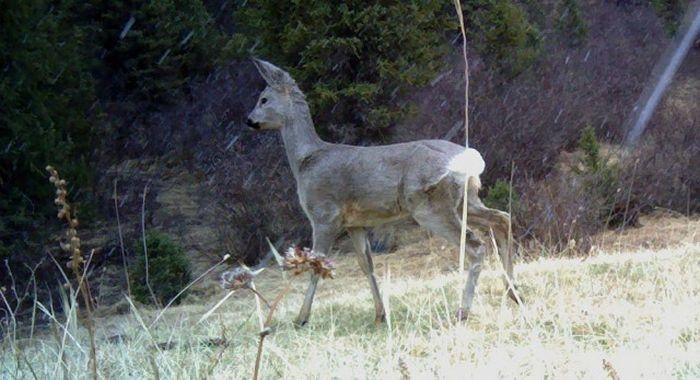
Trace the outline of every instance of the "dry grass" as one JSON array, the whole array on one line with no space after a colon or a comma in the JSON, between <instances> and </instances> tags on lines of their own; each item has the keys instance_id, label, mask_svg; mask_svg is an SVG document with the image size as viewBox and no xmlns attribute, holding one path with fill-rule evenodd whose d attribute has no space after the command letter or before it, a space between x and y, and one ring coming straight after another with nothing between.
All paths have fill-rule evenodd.
<instances>
[{"instance_id":1,"label":"dry grass","mask_svg":"<svg viewBox=\"0 0 700 380\"><path fill-rule=\"evenodd\" d=\"M517 265L516 272L528 304L522 310L506 299L495 257L486 264L471 318L464 324L453 323L463 280L454 271L458 252L441 247L440 241L431 239L376 259L380 284L389 302L389 323L375 328L370 292L353 258L338 258L336 279L322 281L309 326L296 330L291 323L300 305L306 280L294 280L291 295L280 304L273 333L267 338L261 369L261 378L496 378L635 378L700 378L700 273L700 244L697 239L697 221L677 221L688 233L673 235L679 239L674 246L655 250L641 249L626 253L613 250L585 258L549 259ZM153 328L145 329L159 310L133 309L130 315L105 318L98 321L98 359L101 378L249 378L256 353L259 328L252 294L245 292L235 295L202 324L196 322L219 299L213 299L206 305L189 305L172 308ZM67 327L76 340L66 339L64 361L61 365L61 345L50 333L36 335L32 340L4 340L0 364L7 377L31 378L30 364L37 377L87 377L88 350L86 333L77 327ZM283 282L281 271L267 270L256 279L257 289L264 294L275 294Z\"/></svg>"},{"instance_id":2,"label":"dry grass","mask_svg":"<svg viewBox=\"0 0 700 380\"><path fill-rule=\"evenodd\" d=\"M660 209L651 214L640 217L640 227L627 229L621 232L615 231L607 231L598 235L594 240L599 250L610 252L627 251L641 249L660 249L675 246L682 242L700 243L700 219L693 219L682 216L673 211Z\"/></svg>"}]
</instances>

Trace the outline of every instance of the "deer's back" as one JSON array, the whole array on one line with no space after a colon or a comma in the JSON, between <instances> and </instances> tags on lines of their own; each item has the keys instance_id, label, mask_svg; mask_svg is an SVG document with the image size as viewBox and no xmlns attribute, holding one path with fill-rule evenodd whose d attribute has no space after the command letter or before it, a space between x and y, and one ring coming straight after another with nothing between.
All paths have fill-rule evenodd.
<instances>
[{"instance_id":1,"label":"deer's back","mask_svg":"<svg viewBox=\"0 0 700 380\"><path fill-rule=\"evenodd\" d=\"M451 158L464 150L461 146L442 140L422 140L413 142L380 146L364 147L330 144L306 158L300 165L298 184L300 201L309 218L319 220L341 218L343 226L376 226L409 217L412 208L430 188L441 182L455 182L455 177L448 175L447 166Z\"/></svg>"}]
</instances>

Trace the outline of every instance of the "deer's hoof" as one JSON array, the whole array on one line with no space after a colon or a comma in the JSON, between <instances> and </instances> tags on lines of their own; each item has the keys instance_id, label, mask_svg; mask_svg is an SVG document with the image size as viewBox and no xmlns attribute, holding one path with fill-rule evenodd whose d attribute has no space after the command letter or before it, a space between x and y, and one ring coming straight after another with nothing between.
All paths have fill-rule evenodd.
<instances>
[{"instance_id":1,"label":"deer's hoof","mask_svg":"<svg viewBox=\"0 0 700 380\"><path fill-rule=\"evenodd\" d=\"M456 315L457 321L465 321L468 319L469 311L468 309L465 309L461 307L457 310Z\"/></svg>"},{"instance_id":2,"label":"deer's hoof","mask_svg":"<svg viewBox=\"0 0 700 380\"><path fill-rule=\"evenodd\" d=\"M525 301L520 292L519 293L518 291L516 296L516 292L518 289L516 286L515 289L509 288L508 291L508 297L517 304L526 302Z\"/></svg>"},{"instance_id":3,"label":"deer's hoof","mask_svg":"<svg viewBox=\"0 0 700 380\"><path fill-rule=\"evenodd\" d=\"M294 324L295 328L299 329L305 327L308 322L308 320L304 320L298 319L294 321Z\"/></svg>"},{"instance_id":4,"label":"deer's hoof","mask_svg":"<svg viewBox=\"0 0 700 380\"><path fill-rule=\"evenodd\" d=\"M386 318L385 314L380 314L382 315L377 315L375 318L375 325L380 325L385 323L386 322Z\"/></svg>"}]
</instances>

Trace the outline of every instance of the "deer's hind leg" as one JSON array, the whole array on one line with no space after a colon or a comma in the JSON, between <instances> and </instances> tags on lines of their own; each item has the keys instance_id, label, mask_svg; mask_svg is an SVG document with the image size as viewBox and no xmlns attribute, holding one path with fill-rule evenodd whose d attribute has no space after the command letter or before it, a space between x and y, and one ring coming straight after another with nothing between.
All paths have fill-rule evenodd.
<instances>
[{"instance_id":1,"label":"deer's hind leg","mask_svg":"<svg viewBox=\"0 0 700 380\"><path fill-rule=\"evenodd\" d=\"M373 269L373 261L371 256L371 252L366 230L363 228L353 228L348 230L352 241L359 265L368 279L374 302L375 310L375 323L381 323L385 321L385 311L379 289Z\"/></svg>"},{"instance_id":2,"label":"deer's hind leg","mask_svg":"<svg viewBox=\"0 0 700 380\"><path fill-rule=\"evenodd\" d=\"M446 239L453 244L459 247L461 234L461 223L453 209L447 206L433 205L432 207L428 205L416 209L413 214L414 219L423 227L440 236ZM463 292L463 298L462 307L457 311L458 319L462 320L466 318L472 305L485 254L484 243L471 230L467 229L466 233L467 253L469 261L469 267L466 286Z\"/></svg>"},{"instance_id":3,"label":"deer's hind leg","mask_svg":"<svg viewBox=\"0 0 700 380\"><path fill-rule=\"evenodd\" d=\"M313 252L320 253L325 255L329 254L334 241L338 233L338 229L333 225L318 224L314 223L312 226L313 232ZM304 326L308 322L310 315L312 305L319 279L319 275L312 273L310 277L310 282L300 311L295 323L298 327Z\"/></svg>"},{"instance_id":4,"label":"deer's hind leg","mask_svg":"<svg viewBox=\"0 0 700 380\"><path fill-rule=\"evenodd\" d=\"M477 226L487 234L492 230L495 238L500 258L506 274L504 282L508 295L514 302L518 303L524 300L517 291L513 270L512 253L512 247L508 246L511 239L511 234L509 224L509 215L502 211L486 207L479 199L470 199L468 205L468 222Z\"/></svg>"}]
</instances>

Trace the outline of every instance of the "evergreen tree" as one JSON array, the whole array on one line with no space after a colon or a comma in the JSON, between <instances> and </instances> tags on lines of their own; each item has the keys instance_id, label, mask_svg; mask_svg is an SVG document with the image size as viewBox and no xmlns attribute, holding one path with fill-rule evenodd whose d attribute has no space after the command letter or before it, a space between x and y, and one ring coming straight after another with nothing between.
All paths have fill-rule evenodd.
<instances>
[{"instance_id":1,"label":"evergreen tree","mask_svg":"<svg viewBox=\"0 0 700 380\"><path fill-rule=\"evenodd\" d=\"M354 129L357 135L381 135L407 111L393 101L397 93L410 87L423 85L433 78L440 66L445 47L443 36L445 28L456 26L445 8L446 2L436 0L406 1L311 1L281 2L269 0L250 0L235 15L243 35L248 38L249 46L256 47L251 53L267 59L288 69L306 92L318 126L322 128L331 122L341 123L340 127Z\"/></svg>"},{"instance_id":2,"label":"evergreen tree","mask_svg":"<svg viewBox=\"0 0 700 380\"><path fill-rule=\"evenodd\" d=\"M97 37L94 48L104 61L98 73L108 93L101 94L103 98L129 97L153 102L154 107L165 101L172 101L183 91L185 82L196 75L210 72L221 53L225 40L216 27L201 0L91 0L81 7L82 19L91 20L90 28Z\"/></svg>"},{"instance_id":3,"label":"evergreen tree","mask_svg":"<svg viewBox=\"0 0 700 380\"><path fill-rule=\"evenodd\" d=\"M59 167L74 187L83 188L88 185L90 177L87 158L90 153L92 130L86 114L94 100L92 79L90 69L93 61L86 57L84 47L85 31L70 21L71 2L54 2L43 0L11 0L0 2L0 67L0 162L0 257L24 255L28 243L40 244L41 240L31 239L31 233L47 222L46 216L53 211L51 202L53 189L46 179L44 168L48 163Z\"/></svg>"},{"instance_id":4,"label":"evergreen tree","mask_svg":"<svg viewBox=\"0 0 700 380\"><path fill-rule=\"evenodd\" d=\"M519 74L531 65L539 56L541 49L541 40L540 33L536 26L529 21L528 15L518 3L511 0L472 0L464 2L464 10L468 31L468 36L474 47L489 59L489 65L509 77Z\"/></svg>"}]
</instances>

